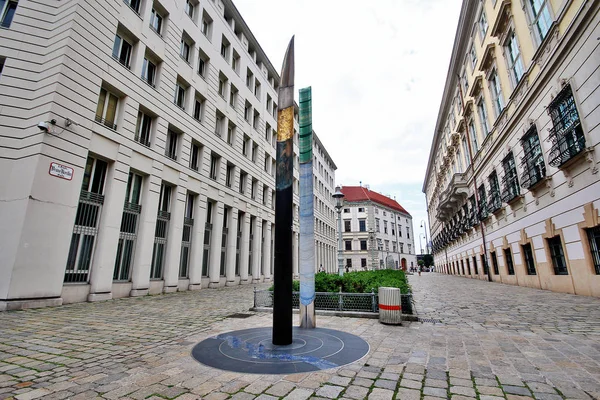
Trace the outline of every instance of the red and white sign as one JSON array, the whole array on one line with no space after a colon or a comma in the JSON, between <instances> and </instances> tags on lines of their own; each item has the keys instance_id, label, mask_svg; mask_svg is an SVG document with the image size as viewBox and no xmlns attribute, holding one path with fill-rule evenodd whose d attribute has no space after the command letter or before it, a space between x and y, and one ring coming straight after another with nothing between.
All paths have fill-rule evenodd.
<instances>
[{"instance_id":1,"label":"red and white sign","mask_svg":"<svg viewBox=\"0 0 600 400\"><path fill-rule=\"evenodd\" d=\"M74 169L70 167L53 162L51 162L49 170L49 175L68 180L72 180L74 171Z\"/></svg>"}]
</instances>

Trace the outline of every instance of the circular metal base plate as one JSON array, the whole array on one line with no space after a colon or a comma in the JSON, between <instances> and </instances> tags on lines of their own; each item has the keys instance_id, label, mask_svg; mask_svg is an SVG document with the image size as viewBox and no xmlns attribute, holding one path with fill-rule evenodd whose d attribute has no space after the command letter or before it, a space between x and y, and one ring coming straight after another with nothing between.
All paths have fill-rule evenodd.
<instances>
[{"instance_id":1,"label":"circular metal base plate","mask_svg":"<svg viewBox=\"0 0 600 400\"><path fill-rule=\"evenodd\" d=\"M192 356L201 363L216 368L236 372L262 374L287 374L314 371L338 367L358 360L369 352L369 344L360 337L348 333L325 328L305 329L294 327L292 344L284 346L272 345L272 327L263 327L228 332L205 340L197 344L192 350Z\"/></svg>"}]
</instances>

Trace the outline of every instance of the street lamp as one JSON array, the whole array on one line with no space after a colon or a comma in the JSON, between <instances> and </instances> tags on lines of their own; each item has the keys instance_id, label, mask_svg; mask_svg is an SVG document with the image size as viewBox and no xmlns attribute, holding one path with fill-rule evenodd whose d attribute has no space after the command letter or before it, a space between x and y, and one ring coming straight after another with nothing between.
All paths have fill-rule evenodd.
<instances>
[{"instance_id":1,"label":"street lamp","mask_svg":"<svg viewBox=\"0 0 600 400\"><path fill-rule=\"evenodd\" d=\"M337 185L335 193L331 196L335 199L335 208L337 212L338 216L338 270L339 276L343 276L344 270L343 264L342 245L342 227L341 214L343 203L344 194L341 192L341 188Z\"/></svg>"},{"instance_id":2,"label":"street lamp","mask_svg":"<svg viewBox=\"0 0 600 400\"><path fill-rule=\"evenodd\" d=\"M429 242L427 236L427 229L426 224L424 220L422 220L421 223L421 228L424 228L426 243L426 253L429 254Z\"/></svg>"}]
</instances>

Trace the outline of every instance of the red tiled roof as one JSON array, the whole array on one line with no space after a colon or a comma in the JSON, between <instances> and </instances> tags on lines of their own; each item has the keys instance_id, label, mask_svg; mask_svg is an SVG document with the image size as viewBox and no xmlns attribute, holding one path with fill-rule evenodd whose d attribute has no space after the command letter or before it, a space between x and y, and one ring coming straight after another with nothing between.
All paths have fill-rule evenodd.
<instances>
[{"instance_id":1,"label":"red tiled roof","mask_svg":"<svg viewBox=\"0 0 600 400\"><path fill-rule=\"evenodd\" d=\"M345 186L340 189L345 196L344 201L350 202L367 201L372 201L382 205L406 214L410 215L398 202L383 195L373 191L361 186Z\"/></svg>"}]
</instances>

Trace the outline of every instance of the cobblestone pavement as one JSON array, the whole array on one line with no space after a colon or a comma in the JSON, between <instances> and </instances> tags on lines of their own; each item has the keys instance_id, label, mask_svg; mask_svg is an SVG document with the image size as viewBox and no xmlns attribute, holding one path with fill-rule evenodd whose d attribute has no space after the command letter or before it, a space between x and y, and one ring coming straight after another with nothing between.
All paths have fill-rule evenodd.
<instances>
[{"instance_id":1,"label":"cobblestone pavement","mask_svg":"<svg viewBox=\"0 0 600 400\"><path fill-rule=\"evenodd\" d=\"M252 304L252 286L204 290L166 295L124 299L100 303L85 303L52 308L0 313L0 399L83 399L100 397L108 399L261 399L408 399L534 399L544 400L600 398L600 299L569 295L436 274L409 277L414 289L419 317L443 322L413 322L398 326L381 325L377 320L317 316L317 326L343 330L363 337L372 346L368 356L351 365L307 374L279 375L259 375L230 373L203 366L190 357L191 347L207 337L231 330L271 325L271 314L257 314L245 319L226 318L229 314L247 311Z\"/></svg>"}]
</instances>

